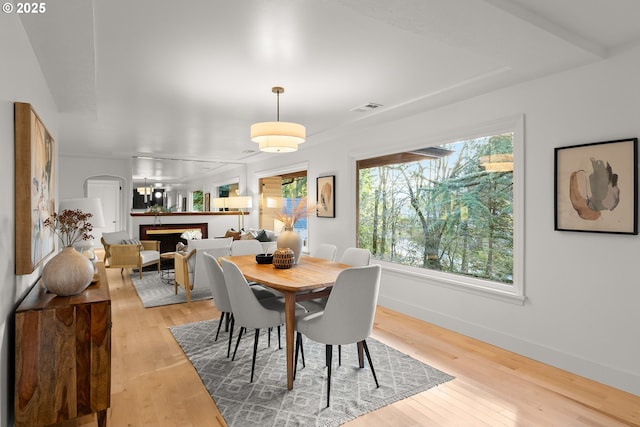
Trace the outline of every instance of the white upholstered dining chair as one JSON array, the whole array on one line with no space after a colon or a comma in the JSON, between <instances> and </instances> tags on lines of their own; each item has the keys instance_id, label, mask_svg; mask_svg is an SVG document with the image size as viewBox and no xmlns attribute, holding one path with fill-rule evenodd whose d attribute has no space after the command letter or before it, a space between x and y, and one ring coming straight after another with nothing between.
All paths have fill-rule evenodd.
<instances>
[{"instance_id":1,"label":"white upholstered dining chair","mask_svg":"<svg viewBox=\"0 0 640 427\"><path fill-rule=\"evenodd\" d=\"M336 256L337 252L337 248L336 245L323 243L319 245L316 251L314 252L313 256L318 258L322 258L331 261L335 261Z\"/></svg>"},{"instance_id":2,"label":"white upholstered dining chair","mask_svg":"<svg viewBox=\"0 0 640 427\"><path fill-rule=\"evenodd\" d=\"M296 370L298 349L302 350L302 334L314 341L325 344L326 348L327 384L327 408L330 403L330 395L332 364L332 353L333 345L343 345L357 343L364 350L377 388L379 385L366 341L371 334L375 315L380 283L381 268L378 264L368 266L347 268L340 273L329 296L325 309L321 312L301 314L296 317Z\"/></svg>"},{"instance_id":3,"label":"white upholstered dining chair","mask_svg":"<svg viewBox=\"0 0 640 427\"><path fill-rule=\"evenodd\" d=\"M349 265L353 267L359 267L369 265L371 256L369 249L351 247L346 249L339 261L341 263ZM311 299L305 301L301 301L299 304L304 307L307 312L316 312L324 310L328 297L324 297ZM320 289L314 292L322 291Z\"/></svg>"}]
</instances>

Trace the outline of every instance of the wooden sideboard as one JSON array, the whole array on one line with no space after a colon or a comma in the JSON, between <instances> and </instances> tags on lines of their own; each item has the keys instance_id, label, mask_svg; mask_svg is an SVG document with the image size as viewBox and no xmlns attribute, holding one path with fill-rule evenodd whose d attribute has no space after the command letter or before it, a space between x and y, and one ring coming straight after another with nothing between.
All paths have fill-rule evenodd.
<instances>
[{"instance_id":1,"label":"wooden sideboard","mask_svg":"<svg viewBox=\"0 0 640 427\"><path fill-rule=\"evenodd\" d=\"M106 427L107 411L110 405L111 373L111 302L106 274L103 264L98 263L100 279L77 296L63 297L48 293L40 282L36 283L15 311L15 426L42 426L57 423L96 412L99 427Z\"/></svg>"}]
</instances>

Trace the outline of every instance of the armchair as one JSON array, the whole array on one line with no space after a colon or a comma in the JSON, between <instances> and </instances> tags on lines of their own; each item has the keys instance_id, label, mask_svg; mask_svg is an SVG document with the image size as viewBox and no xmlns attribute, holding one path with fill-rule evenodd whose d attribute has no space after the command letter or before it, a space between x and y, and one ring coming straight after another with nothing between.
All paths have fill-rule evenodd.
<instances>
[{"instance_id":1,"label":"armchair","mask_svg":"<svg viewBox=\"0 0 640 427\"><path fill-rule=\"evenodd\" d=\"M106 268L121 268L121 274L125 268L137 268L142 279L142 268L156 263L158 272L160 272L160 241L140 241L133 239L124 231L102 233L101 242L104 248L104 263Z\"/></svg>"},{"instance_id":2,"label":"armchair","mask_svg":"<svg viewBox=\"0 0 640 427\"><path fill-rule=\"evenodd\" d=\"M190 303L191 291L193 288L196 257L196 249L192 249L189 253L185 254L178 252L174 254L175 271L174 290L177 295L179 285L185 289L187 299L187 303Z\"/></svg>"}]
</instances>

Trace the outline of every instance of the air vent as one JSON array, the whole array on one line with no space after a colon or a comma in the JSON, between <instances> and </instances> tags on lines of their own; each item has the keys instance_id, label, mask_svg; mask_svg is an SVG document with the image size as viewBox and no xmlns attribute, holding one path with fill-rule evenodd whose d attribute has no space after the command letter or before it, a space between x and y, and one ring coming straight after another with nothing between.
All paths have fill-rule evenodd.
<instances>
[{"instance_id":1,"label":"air vent","mask_svg":"<svg viewBox=\"0 0 640 427\"><path fill-rule=\"evenodd\" d=\"M352 108L350 111L359 112L369 112L381 107L384 105L371 102L364 105Z\"/></svg>"}]
</instances>

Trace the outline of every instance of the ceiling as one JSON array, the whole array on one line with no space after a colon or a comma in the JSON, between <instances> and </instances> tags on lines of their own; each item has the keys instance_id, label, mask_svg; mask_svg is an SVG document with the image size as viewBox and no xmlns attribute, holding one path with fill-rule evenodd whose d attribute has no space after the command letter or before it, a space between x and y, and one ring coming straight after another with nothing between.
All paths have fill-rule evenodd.
<instances>
[{"instance_id":1,"label":"ceiling","mask_svg":"<svg viewBox=\"0 0 640 427\"><path fill-rule=\"evenodd\" d=\"M20 15L60 113L58 141L60 155L118 158L131 162L133 181L161 182L165 185L178 184L192 178L193 174L214 173L227 165L257 161L272 154L259 153L248 135L251 123L276 119L276 98L270 87L283 86L286 92L280 96L280 120L305 124L308 138L301 150L358 128L412 114L486 92L606 58L615 49L640 40L640 2L633 0L241 0L230 1L210 0L59 0L47 3L47 12L41 15ZM361 108L372 103L382 105L376 109Z\"/></svg>"}]
</instances>

